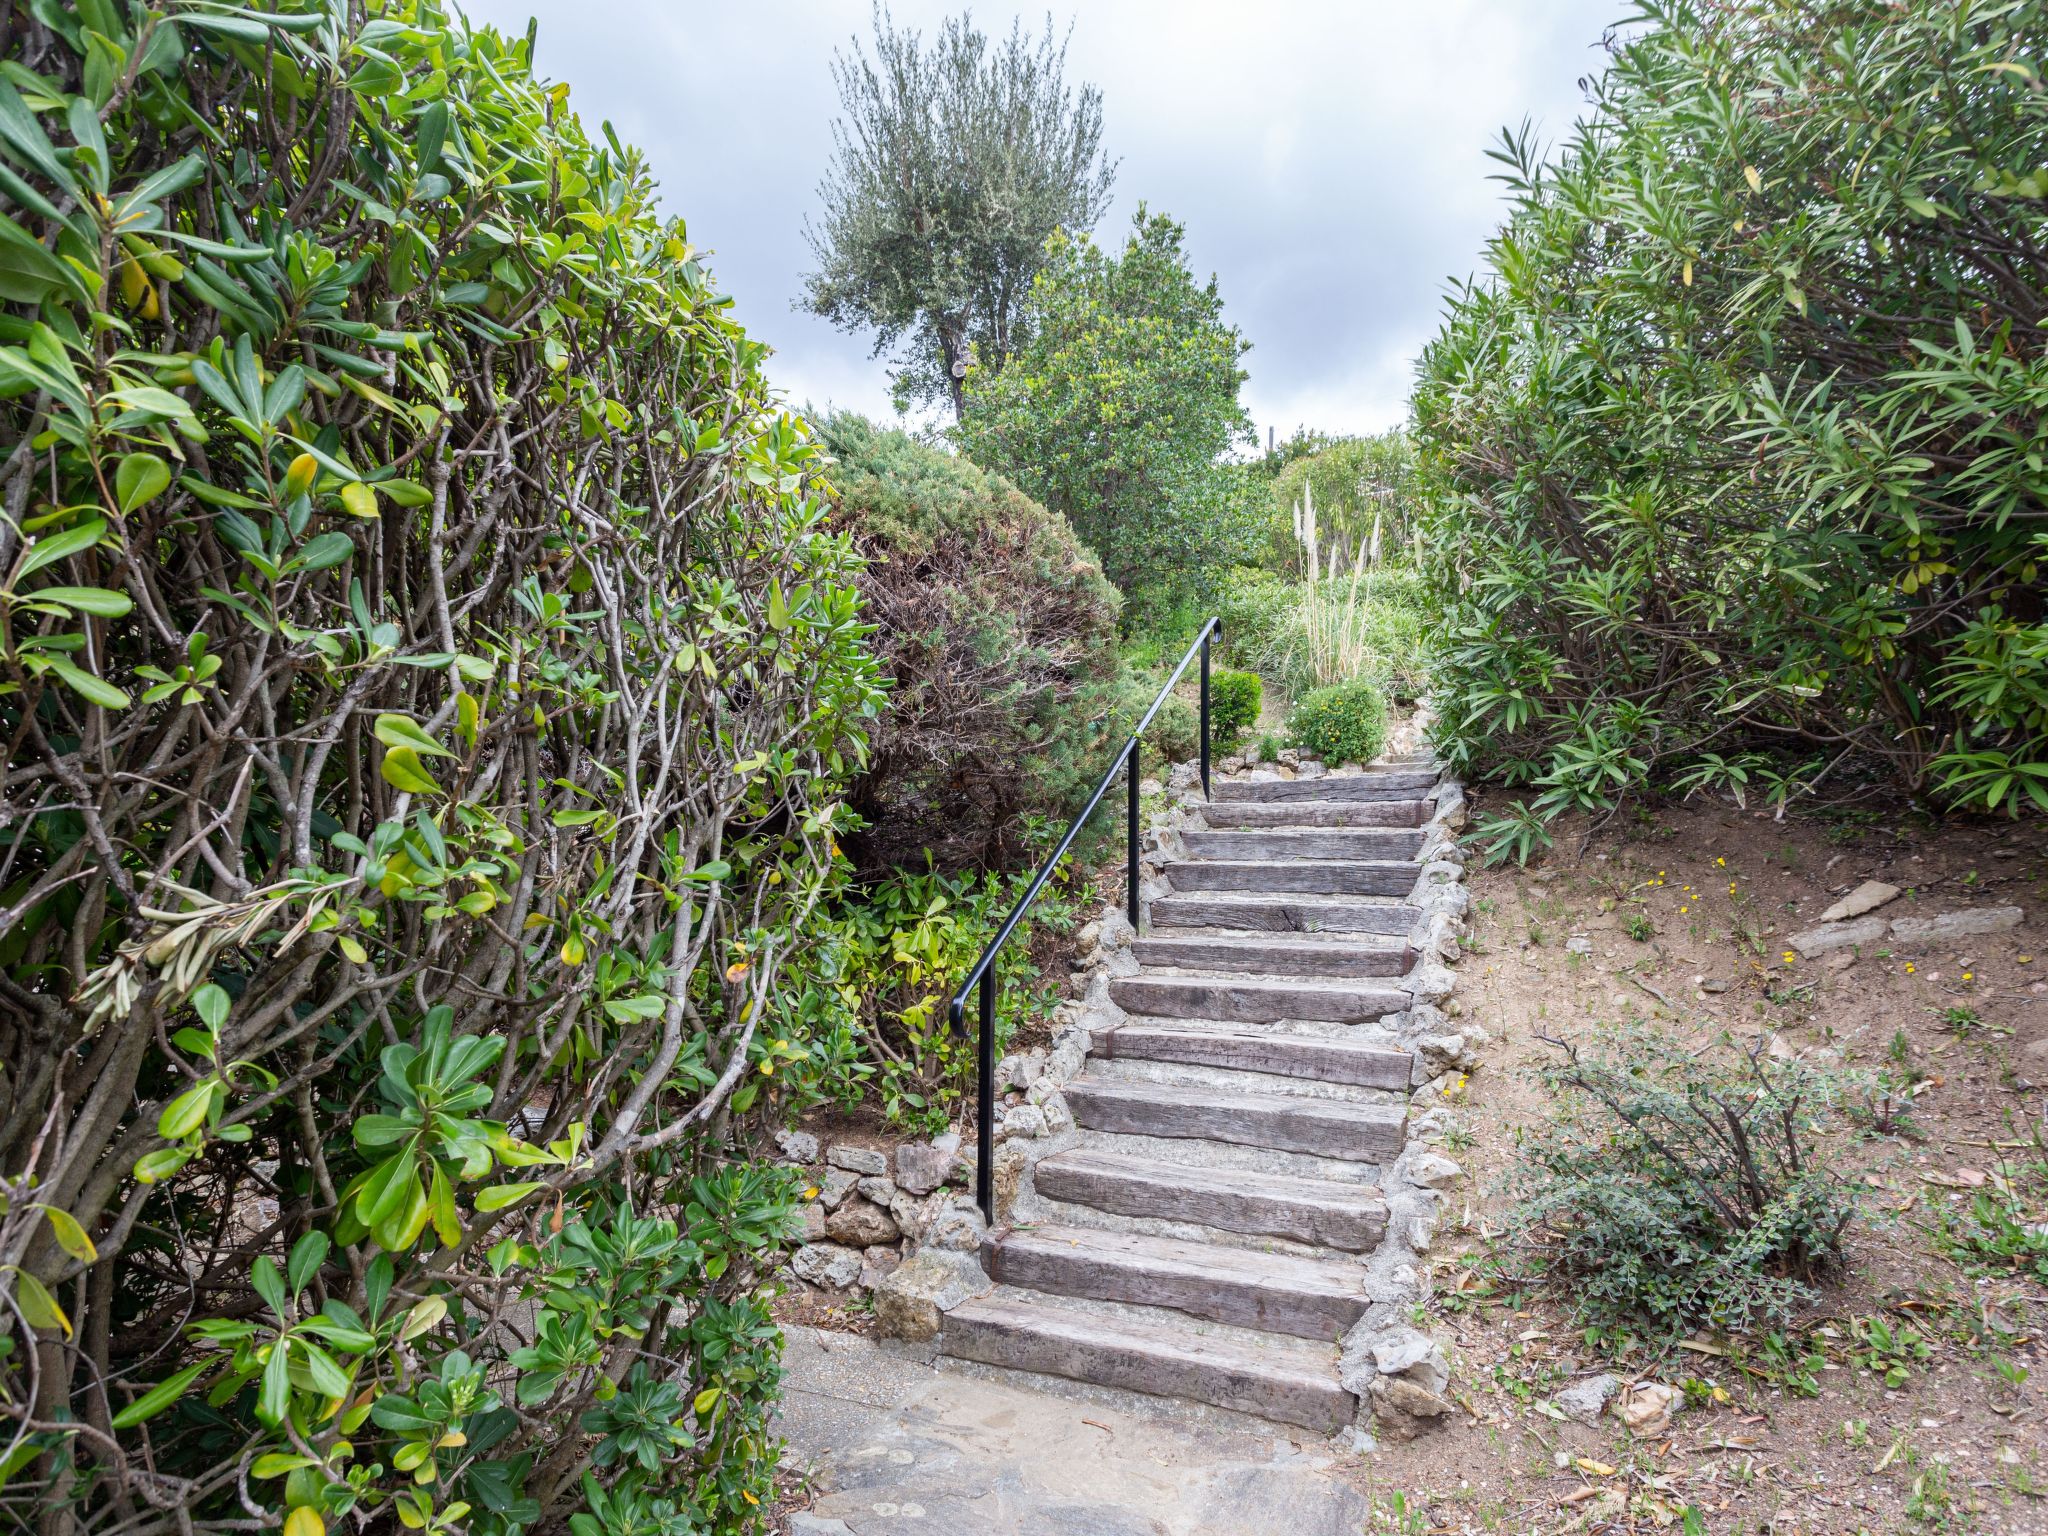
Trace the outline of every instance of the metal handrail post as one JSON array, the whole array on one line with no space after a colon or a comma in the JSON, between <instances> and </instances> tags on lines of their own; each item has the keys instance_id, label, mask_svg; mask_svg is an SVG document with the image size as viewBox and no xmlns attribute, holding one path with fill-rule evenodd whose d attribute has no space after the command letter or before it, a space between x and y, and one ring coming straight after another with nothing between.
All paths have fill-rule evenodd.
<instances>
[{"instance_id":1,"label":"metal handrail post","mask_svg":"<svg viewBox=\"0 0 2048 1536\"><path fill-rule=\"evenodd\" d=\"M1139 772L1140 768L1140 742L1134 737L1127 748L1127 848L1126 874L1127 880L1126 904L1127 916L1135 933L1140 921L1140 886L1141 882L1139 836L1140 804Z\"/></svg>"}]
</instances>

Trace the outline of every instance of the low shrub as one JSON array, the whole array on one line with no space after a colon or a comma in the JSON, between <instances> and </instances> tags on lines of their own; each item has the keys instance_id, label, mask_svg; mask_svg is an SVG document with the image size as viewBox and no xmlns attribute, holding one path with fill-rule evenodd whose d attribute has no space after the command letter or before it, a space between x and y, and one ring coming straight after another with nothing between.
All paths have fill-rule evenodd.
<instances>
[{"instance_id":1,"label":"low shrub","mask_svg":"<svg viewBox=\"0 0 2048 1536\"><path fill-rule=\"evenodd\" d=\"M837 460L838 520L869 560L861 582L875 652L892 684L889 706L870 732L870 761L853 788L852 805L869 825L845 840L850 858L867 875L931 860L946 871L1014 861L1033 817L1065 819L1099 774L1112 747L1113 701L1120 697L1117 642L1118 596L1065 520L967 459L847 413L824 421L821 438Z\"/></svg>"},{"instance_id":2,"label":"low shrub","mask_svg":"<svg viewBox=\"0 0 2048 1536\"><path fill-rule=\"evenodd\" d=\"M1545 1265L1588 1323L1670 1335L1702 1326L1737 1330L1783 1325L1813 1295L1811 1279L1837 1257L1843 1233L1856 1213L1853 1192L1823 1166L1814 1146L1837 1086L1827 1077L1795 1064L1765 1064L1759 1052L1687 1052L1645 1028L1620 1031L1590 1050L1555 1040L1564 1057L1541 1074L1561 1110L1558 1118L1526 1134L1511 1188L1517 1198L1510 1230Z\"/></svg>"},{"instance_id":3,"label":"low shrub","mask_svg":"<svg viewBox=\"0 0 2048 1536\"><path fill-rule=\"evenodd\" d=\"M1369 762L1379 754L1386 736L1386 704L1380 689L1368 679L1359 679L1305 693L1296 703L1287 722L1294 743L1327 763Z\"/></svg>"},{"instance_id":4,"label":"low shrub","mask_svg":"<svg viewBox=\"0 0 2048 1536\"><path fill-rule=\"evenodd\" d=\"M1221 623L1223 650L1233 666L1258 672L1270 682L1284 677L1292 622L1299 601L1300 587L1271 571L1253 567L1236 567L1226 572L1217 585L1214 610Z\"/></svg>"},{"instance_id":5,"label":"low shrub","mask_svg":"<svg viewBox=\"0 0 2048 1536\"><path fill-rule=\"evenodd\" d=\"M1222 748L1232 747L1257 722L1263 706L1263 688L1259 677L1251 672L1222 669L1211 672L1210 697L1212 744Z\"/></svg>"}]
</instances>

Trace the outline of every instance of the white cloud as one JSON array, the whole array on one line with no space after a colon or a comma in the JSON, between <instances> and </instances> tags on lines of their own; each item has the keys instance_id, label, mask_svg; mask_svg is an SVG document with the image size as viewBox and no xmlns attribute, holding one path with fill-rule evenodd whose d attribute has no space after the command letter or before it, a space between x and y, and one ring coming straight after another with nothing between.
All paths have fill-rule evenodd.
<instances>
[{"instance_id":1,"label":"white cloud","mask_svg":"<svg viewBox=\"0 0 2048 1536\"><path fill-rule=\"evenodd\" d=\"M1261 427L1369 430L1402 420L1415 354L1433 329L1446 279L1471 273L1501 209L1486 153L1502 127L1532 116L1549 140L1568 132L1615 0L1265 0L1078 0L1069 75L1103 87L1108 147L1121 158L1117 205L1098 233L1117 240L1140 199L1184 221L1199 273L1217 272L1228 313L1252 342L1246 399ZM470 0L470 15L517 32L539 14L541 71L571 84L573 106L647 149L670 209L685 216L751 330L778 349L770 371L792 398L887 413L888 381L866 344L790 307L810 259L801 231L830 150L832 49L867 27L867 0L788 0L768 8L639 0ZM941 0L895 0L897 22L929 29L952 8ZM1009 12L984 5L975 14L987 29L1007 28Z\"/></svg>"}]
</instances>

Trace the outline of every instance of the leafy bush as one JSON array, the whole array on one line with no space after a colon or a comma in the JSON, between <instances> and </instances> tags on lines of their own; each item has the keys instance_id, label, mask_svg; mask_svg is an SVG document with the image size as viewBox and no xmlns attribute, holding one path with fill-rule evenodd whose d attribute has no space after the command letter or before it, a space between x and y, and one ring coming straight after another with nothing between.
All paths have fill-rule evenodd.
<instances>
[{"instance_id":1,"label":"leafy bush","mask_svg":"<svg viewBox=\"0 0 2048 1536\"><path fill-rule=\"evenodd\" d=\"M1198 284L1188 264L1181 225L1140 208L1121 252L1107 253L1086 236L1055 235L1047 263L1031 283L1025 334L999 372L988 357L966 375L966 411L957 429L964 451L1067 518L1120 589L1183 590L1245 553L1255 539L1267 484L1220 459L1251 440L1249 420L1238 397L1246 342L1226 320L1216 283Z\"/></svg>"},{"instance_id":2,"label":"leafy bush","mask_svg":"<svg viewBox=\"0 0 2048 1536\"><path fill-rule=\"evenodd\" d=\"M1556 1040L1564 1059L1542 1073L1561 1115L1525 1134L1511 1187L1518 1198L1511 1225L1589 1322L1670 1335L1704 1325L1735 1330L1782 1325L1813 1295L1809 1281L1838 1255L1842 1234L1856 1213L1852 1190L1827 1170L1814 1145L1834 1092L1826 1078L1793 1064L1765 1066L1760 1053L1689 1052L1645 1028L1622 1032L1590 1051Z\"/></svg>"},{"instance_id":3,"label":"leafy bush","mask_svg":"<svg viewBox=\"0 0 2048 1536\"><path fill-rule=\"evenodd\" d=\"M1258 720L1263 706L1263 688L1256 673L1213 668L1210 680L1210 721L1213 745L1226 749L1235 745Z\"/></svg>"},{"instance_id":4,"label":"leafy bush","mask_svg":"<svg viewBox=\"0 0 2048 1536\"><path fill-rule=\"evenodd\" d=\"M757 1531L772 1496L779 1341L762 1301L793 1203L783 1172L732 1160L805 1043L762 1028L811 916L836 879L831 845L862 722L881 702L857 610L855 552L825 525L821 453L770 392L760 359L633 151L587 136L517 43L413 1L282 0L270 7L17 6L1 89L0 460L5 462L0 723L13 747L0 964L0 1419L0 1523L148 1531L266 1525L460 1531Z\"/></svg>"},{"instance_id":5,"label":"leafy bush","mask_svg":"<svg viewBox=\"0 0 2048 1536\"><path fill-rule=\"evenodd\" d=\"M1521 138L1502 149L1514 210L1489 250L1495 278L1462 290L1424 359L1413 409L1431 509L1427 559L1446 617L1437 742L1455 764L1533 787L1540 813L1608 805L1645 783L1738 790L1775 746L1793 750L1788 793L1853 754L1908 788L1985 809L2048 805L2048 630L2042 612L2048 470L2039 453L2047 362L2031 338L2048 279L2048 118L2040 88L2038 7L1929 0L1679 0L1651 8L1615 48L1586 123L1548 165Z\"/></svg>"},{"instance_id":6,"label":"leafy bush","mask_svg":"<svg viewBox=\"0 0 2048 1536\"><path fill-rule=\"evenodd\" d=\"M1099 776L1113 748L1109 719L1117 687L1117 595L1064 520L970 461L844 413L822 423L821 437L835 457L841 522L869 559L861 580L875 649L892 684L889 709L870 728L870 759L852 799L869 826L846 840L858 866L870 872L932 859L941 870L1013 860L1028 819L1042 815L1064 821Z\"/></svg>"},{"instance_id":7,"label":"leafy bush","mask_svg":"<svg viewBox=\"0 0 2048 1536\"><path fill-rule=\"evenodd\" d=\"M1294 743L1327 763L1368 763L1377 757L1384 744L1387 726L1385 700L1378 687L1368 680L1360 679L1309 692L1296 701L1288 720L1289 730Z\"/></svg>"},{"instance_id":8,"label":"leafy bush","mask_svg":"<svg viewBox=\"0 0 2048 1536\"><path fill-rule=\"evenodd\" d=\"M1267 558L1278 568L1306 578L1310 567L1302 529L1296 525L1296 509L1312 502L1315 514L1316 549L1313 563L1318 573L1335 576L1363 566L1376 569L1381 562L1405 556L1415 527L1416 501L1414 450L1405 432L1397 430L1374 436L1329 440L1313 452L1289 461L1273 479Z\"/></svg>"},{"instance_id":9,"label":"leafy bush","mask_svg":"<svg viewBox=\"0 0 2048 1536\"><path fill-rule=\"evenodd\" d=\"M1285 675L1289 627L1299 599L1299 587L1271 571L1239 565L1226 572L1217 583L1214 611L1221 622L1223 651L1234 665L1259 674L1269 682L1281 682Z\"/></svg>"}]
</instances>

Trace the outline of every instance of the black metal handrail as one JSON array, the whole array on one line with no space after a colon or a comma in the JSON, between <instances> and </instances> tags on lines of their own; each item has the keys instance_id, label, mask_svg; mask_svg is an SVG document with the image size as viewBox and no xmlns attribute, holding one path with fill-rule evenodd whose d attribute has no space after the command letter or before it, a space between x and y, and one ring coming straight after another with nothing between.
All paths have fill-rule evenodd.
<instances>
[{"instance_id":1,"label":"black metal handrail","mask_svg":"<svg viewBox=\"0 0 2048 1536\"><path fill-rule=\"evenodd\" d=\"M1141 737L1190 663L1200 656L1200 775L1205 799L1210 788L1210 644L1221 631L1219 617L1209 617L1052 853L1042 863L1026 891L986 947L950 1002L950 1026L956 1034L963 1029L967 995L979 986L979 1026L977 1044L977 1128L976 1199L986 1221L993 1225L993 1136L996 957L1100 803L1121 769L1127 781L1126 911L1134 930L1140 922L1139 790Z\"/></svg>"}]
</instances>

